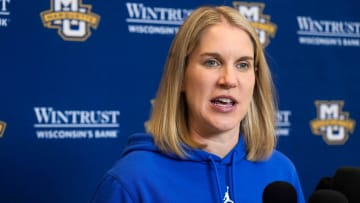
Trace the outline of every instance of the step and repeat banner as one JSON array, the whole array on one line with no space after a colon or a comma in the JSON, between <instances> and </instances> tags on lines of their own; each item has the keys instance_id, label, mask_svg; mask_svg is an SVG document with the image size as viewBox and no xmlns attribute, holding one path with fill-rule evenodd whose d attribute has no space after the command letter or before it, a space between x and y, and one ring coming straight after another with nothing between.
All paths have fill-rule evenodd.
<instances>
[{"instance_id":1,"label":"step and repeat banner","mask_svg":"<svg viewBox=\"0 0 360 203\"><path fill-rule=\"evenodd\" d=\"M88 202L105 172L118 159L130 133L144 132L144 123L150 114L151 102L155 95L171 41L185 18L197 7L203 5L227 5L235 8L252 22L265 49L277 88L279 101L279 110L276 115L277 123L278 149L291 158L298 170L306 198L310 195L321 178L333 175L336 169L343 166L360 166L360 130L356 123L360 121L360 11L360 1L354 0L311 1L307 0L281 1L218 1L212 0L186 1L155 1L145 0L123 1L71 0L44 0L38 1L0 0L0 189L0 202L34 202L41 203Z\"/></svg>"}]
</instances>

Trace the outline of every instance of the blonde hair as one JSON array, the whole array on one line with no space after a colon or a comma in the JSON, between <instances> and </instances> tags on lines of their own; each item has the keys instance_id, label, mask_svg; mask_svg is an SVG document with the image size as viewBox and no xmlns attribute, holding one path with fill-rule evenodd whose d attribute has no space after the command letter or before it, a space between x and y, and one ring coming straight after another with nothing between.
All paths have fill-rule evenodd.
<instances>
[{"instance_id":1,"label":"blonde hair","mask_svg":"<svg viewBox=\"0 0 360 203\"><path fill-rule=\"evenodd\" d=\"M274 87L270 71L265 58L262 45L260 43L256 32L248 21L235 9L227 6L213 7L204 6L194 10L191 15L187 18L181 27L172 43L165 66L163 74L153 106L151 116L145 127L148 133L152 134L156 145L165 153L174 153L181 157L186 156L185 146L189 146L193 148L201 148L202 146L190 139L187 123L187 109L183 93L181 92L181 88L184 76L188 56L190 55L197 45L202 32L210 26L220 23L225 19L230 24L238 27L247 32L251 39L254 47L254 61L256 69L256 79L253 96L248 112L241 122L240 132L243 134L247 149L247 159L254 161L265 159L270 155L276 144L274 123L276 107L274 97Z\"/></svg>"}]
</instances>

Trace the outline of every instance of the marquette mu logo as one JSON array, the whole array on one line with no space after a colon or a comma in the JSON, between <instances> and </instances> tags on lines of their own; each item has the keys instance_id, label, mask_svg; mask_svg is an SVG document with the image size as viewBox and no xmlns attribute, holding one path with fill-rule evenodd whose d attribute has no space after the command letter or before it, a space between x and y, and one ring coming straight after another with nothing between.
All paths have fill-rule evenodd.
<instances>
[{"instance_id":1,"label":"marquette mu logo","mask_svg":"<svg viewBox=\"0 0 360 203\"><path fill-rule=\"evenodd\" d=\"M91 12L92 5L88 5L82 4L82 0L51 0L51 9L46 11L42 11L40 15L44 26L48 28L53 28L58 30L58 34L66 41L84 41L88 39L91 34L90 27L96 29L98 25L101 17L96 14Z\"/></svg>"},{"instance_id":2,"label":"marquette mu logo","mask_svg":"<svg viewBox=\"0 0 360 203\"><path fill-rule=\"evenodd\" d=\"M348 140L349 134L353 132L355 127L355 121L349 118L349 112L343 112L342 110L344 103L343 101L314 101L317 109L317 118L312 120L310 123L311 129L313 134L322 136L324 141L329 145L342 145Z\"/></svg>"},{"instance_id":3,"label":"marquette mu logo","mask_svg":"<svg viewBox=\"0 0 360 203\"><path fill-rule=\"evenodd\" d=\"M261 43L262 43L263 47L266 47L270 42L270 37L273 38L275 37L277 26L271 22L270 21L270 16L268 15L264 15L263 12L265 5L264 3L259 3L237 2L233 2L233 6L244 16L250 21L253 27L257 30L259 37Z\"/></svg>"},{"instance_id":4,"label":"marquette mu logo","mask_svg":"<svg viewBox=\"0 0 360 203\"><path fill-rule=\"evenodd\" d=\"M1 121L0 122L0 138L2 138L5 131L6 125L6 123Z\"/></svg>"}]
</instances>

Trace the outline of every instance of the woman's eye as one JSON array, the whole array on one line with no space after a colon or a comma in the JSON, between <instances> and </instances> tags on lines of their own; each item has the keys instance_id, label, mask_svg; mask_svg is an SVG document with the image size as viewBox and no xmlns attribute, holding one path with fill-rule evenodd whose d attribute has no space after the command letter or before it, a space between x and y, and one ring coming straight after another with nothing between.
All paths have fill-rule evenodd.
<instances>
[{"instance_id":1,"label":"woman's eye","mask_svg":"<svg viewBox=\"0 0 360 203\"><path fill-rule=\"evenodd\" d=\"M220 65L220 64L217 60L213 59L209 59L211 60L206 60L204 64L208 67L216 67Z\"/></svg>"},{"instance_id":2,"label":"woman's eye","mask_svg":"<svg viewBox=\"0 0 360 203\"><path fill-rule=\"evenodd\" d=\"M240 70L246 70L250 68L250 65L247 63L244 62L237 64L237 68Z\"/></svg>"}]
</instances>

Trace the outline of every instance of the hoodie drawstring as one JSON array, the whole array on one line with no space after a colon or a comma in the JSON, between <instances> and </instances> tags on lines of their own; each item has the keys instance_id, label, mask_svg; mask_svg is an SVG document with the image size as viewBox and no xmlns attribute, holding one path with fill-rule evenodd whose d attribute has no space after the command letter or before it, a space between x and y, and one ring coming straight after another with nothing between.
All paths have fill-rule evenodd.
<instances>
[{"instance_id":1,"label":"hoodie drawstring","mask_svg":"<svg viewBox=\"0 0 360 203\"><path fill-rule=\"evenodd\" d=\"M209 155L209 159L213 168L214 168L216 179L218 194L218 202L222 203L222 193L221 189L219 176L218 171L214 160L211 155L210 157Z\"/></svg>"},{"instance_id":2,"label":"hoodie drawstring","mask_svg":"<svg viewBox=\"0 0 360 203\"><path fill-rule=\"evenodd\" d=\"M237 199L236 192L235 192L237 187L235 163L236 151L234 151L231 157L231 162L230 169L228 169L230 187L230 196L232 196L232 201L235 203L237 203ZM211 163L211 165L214 170L216 179L216 183L218 192L218 201L221 203L223 203L223 196L224 194L222 190L221 189L219 173L214 160L212 156L209 156L209 159Z\"/></svg>"},{"instance_id":3,"label":"hoodie drawstring","mask_svg":"<svg viewBox=\"0 0 360 203\"><path fill-rule=\"evenodd\" d=\"M236 171L235 168L235 159L237 151L234 151L231 158L231 172L230 176L231 176L230 180L231 188L231 195L232 193L234 203L237 203L237 198L235 190L237 187Z\"/></svg>"}]
</instances>

